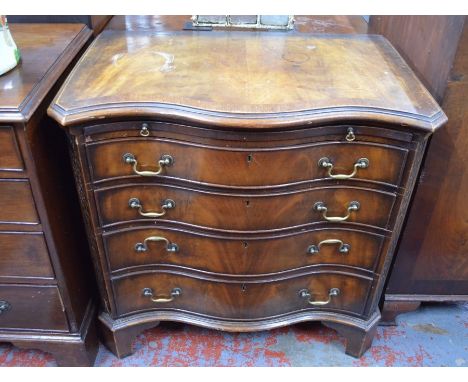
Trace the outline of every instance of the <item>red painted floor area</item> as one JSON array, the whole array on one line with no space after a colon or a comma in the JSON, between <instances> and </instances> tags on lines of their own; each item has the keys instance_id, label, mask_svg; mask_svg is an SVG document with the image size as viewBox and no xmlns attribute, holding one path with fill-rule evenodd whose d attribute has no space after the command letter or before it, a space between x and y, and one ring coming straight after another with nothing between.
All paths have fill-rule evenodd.
<instances>
[{"instance_id":1,"label":"red painted floor area","mask_svg":"<svg viewBox=\"0 0 468 382\"><path fill-rule=\"evenodd\" d=\"M307 323L274 330L255 333L227 333L174 323L165 323L140 335L135 342L135 353L121 361L101 345L95 366L468 366L468 304L464 304L445 304L427 305L415 312L404 314L399 317L399 325L395 327L379 327L371 349L359 360L344 354L344 339L332 330L324 327L318 323ZM20 350L8 344L0 344L0 366L56 366L55 361L49 354L34 350Z\"/></svg>"}]
</instances>

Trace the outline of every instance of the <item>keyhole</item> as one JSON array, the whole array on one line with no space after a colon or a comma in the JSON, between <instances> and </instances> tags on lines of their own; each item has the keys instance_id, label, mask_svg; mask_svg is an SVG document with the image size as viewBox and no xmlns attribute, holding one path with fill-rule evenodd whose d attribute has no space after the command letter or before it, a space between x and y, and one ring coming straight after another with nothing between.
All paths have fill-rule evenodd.
<instances>
[{"instance_id":1,"label":"keyhole","mask_svg":"<svg viewBox=\"0 0 468 382\"><path fill-rule=\"evenodd\" d=\"M248 199L246 202L245 200L246 207L249 207L250 206L250 202Z\"/></svg>"},{"instance_id":2,"label":"keyhole","mask_svg":"<svg viewBox=\"0 0 468 382\"><path fill-rule=\"evenodd\" d=\"M248 243L244 241L243 244L244 248L247 248L248 247Z\"/></svg>"},{"instance_id":3,"label":"keyhole","mask_svg":"<svg viewBox=\"0 0 468 382\"><path fill-rule=\"evenodd\" d=\"M247 162L250 164L251 163L253 159L253 155L252 154L248 154L247 158Z\"/></svg>"},{"instance_id":4,"label":"keyhole","mask_svg":"<svg viewBox=\"0 0 468 382\"><path fill-rule=\"evenodd\" d=\"M246 285L244 284L241 285L241 290L242 292L246 292Z\"/></svg>"}]
</instances>

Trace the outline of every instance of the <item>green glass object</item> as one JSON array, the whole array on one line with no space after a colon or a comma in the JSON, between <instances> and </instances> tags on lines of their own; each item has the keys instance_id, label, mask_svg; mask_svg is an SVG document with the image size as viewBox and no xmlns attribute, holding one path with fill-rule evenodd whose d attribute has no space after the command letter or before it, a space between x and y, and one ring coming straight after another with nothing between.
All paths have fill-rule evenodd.
<instances>
[{"instance_id":1,"label":"green glass object","mask_svg":"<svg viewBox=\"0 0 468 382\"><path fill-rule=\"evenodd\" d=\"M20 52L15 43L11 35L8 25L7 20L5 16L0 16L0 75L4 74L15 67L20 61L21 57Z\"/></svg>"}]
</instances>

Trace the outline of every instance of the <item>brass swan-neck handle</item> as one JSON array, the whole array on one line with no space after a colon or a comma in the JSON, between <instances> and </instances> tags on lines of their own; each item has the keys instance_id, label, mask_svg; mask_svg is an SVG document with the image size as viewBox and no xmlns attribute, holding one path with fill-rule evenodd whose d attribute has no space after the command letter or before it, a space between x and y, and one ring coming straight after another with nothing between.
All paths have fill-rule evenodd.
<instances>
[{"instance_id":1,"label":"brass swan-neck handle","mask_svg":"<svg viewBox=\"0 0 468 382\"><path fill-rule=\"evenodd\" d=\"M158 162L158 168L156 171L142 170L138 170L138 162L134 154L130 153L125 153L122 158L124 163L132 165L133 172L138 175L143 176L156 176L162 173L165 167L172 166L175 160L169 155L162 155Z\"/></svg>"},{"instance_id":2,"label":"brass swan-neck handle","mask_svg":"<svg viewBox=\"0 0 468 382\"><path fill-rule=\"evenodd\" d=\"M182 290L179 288L173 288L170 294L170 297L154 297L153 289L149 288L145 288L141 291L144 297L149 297L153 303L167 303L173 301L182 294Z\"/></svg>"},{"instance_id":3,"label":"brass swan-neck handle","mask_svg":"<svg viewBox=\"0 0 468 382\"><path fill-rule=\"evenodd\" d=\"M343 179L347 179L355 177L359 169L363 169L368 168L370 163L367 158L361 158L356 161L354 165L354 170L349 174L331 174L334 166L330 159L326 157L321 157L318 162L318 167L323 168L328 168L328 176L331 178L340 180Z\"/></svg>"},{"instance_id":4,"label":"brass swan-neck handle","mask_svg":"<svg viewBox=\"0 0 468 382\"><path fill-rule=\"evenodd\" d=\"M328 299L324 301L315 301L311 300L312 295L308 289L303 289L299 292L299 296L302 298L307 299L308 304L315 306L323 306L328 304L331 302L332 298L337 296L340 294L340 290L337 288L331 288L328 295Z\"/></svg>"},{"instance_id":5,"label":"brass swan-neck handle","mask_svg":"<svg viewBox=\"0 0 468 382\"><path fill-rule=\"evenodd\" d=\"M142 252L146 252L148 249L148 242L155 242L164 241L166 244L166 251L169 252L178 252L179 248L177 244L175 243L170 242L167 238L160 236L150 236L146 238L145 238L143 242L141 243L137 243L134 248L135 248L135 251L140 253Z\"/></svg>"},{"instance_id":6,"label":"brass swan-neck handle","mask_svg":"<svg viewBox=\"0 0 468 382\"><path fill-rule=\"evenodd\" d=\"M143 206L139 199L137 198L130 198L128 203L129 207L133 209L137 209L139 214L144 217L155 218L160 217L165 215L167 210L170 209L175 208L176 204L175 203L172 199L167 199L163 201L161 206L162 210L162 212L147 212L143 211Z\"/></svg>"},{"instance_id":7,"label":"brass swan-neck handle","mask_svg":"<svg viewBox=\"0 0 468 382\"><path fill-rule=\"evenodd\" d=\"M327 239L318 243L317 245L313 244L308 247L307 252L309 254L315 254L319 253L322 246L324 245L328 245L339 244L338 249L339 253L345 254L349 253L349 252L351 248L350 244L345 244L342 240L336 239Z\"/></svg>"},{"instance_id":8,"label":"brass swan-neck handle","mask_svg":"<svg viewBox=\"0 0 468 382\"><path fill-rule=\"evenodd\" d=\"M327 207L325 203L321 201L314 203L314 210L322 213L323 218L330 222L342 222L347 220L350 216L353 211L358 211L360 208L360 203L356 201L353 201L349 203L347 210L348 212L346 216L340 217L333 217L327 216Z\"/></svg>"}]
</instances>

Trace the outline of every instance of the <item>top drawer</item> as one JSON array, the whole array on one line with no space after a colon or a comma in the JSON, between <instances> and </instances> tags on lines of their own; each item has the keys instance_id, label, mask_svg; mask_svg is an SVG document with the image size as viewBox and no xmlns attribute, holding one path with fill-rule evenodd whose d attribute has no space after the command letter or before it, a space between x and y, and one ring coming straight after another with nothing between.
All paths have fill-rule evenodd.
<instances>
[{"instance_id":1,"label":"top drawer","mask_svg":"<svg viewBox=\"0 0 468 382\"><path fill-rule=\"evenodd\" d=\"M185 180L193 183L217 185L233 187L273 187L327 179L352 177L353 179L392 185L400 185L408 149L382 144L363 142L321 142L269 148L256 147L227 147L198 144L159 138L129 138L111 140L87 145L87 149L93 181L98 182L125 177L155 178L159 177Z\"/></svg>"},{"instance_id":2,"label":"top drawer","mask_svg":"<svg viewBox=\"0 0 468 382\"><path fill-rule=\"evenodd\" d=\"M24 165L19 148L17 142L14 129L10 126L0 126L0 177L3 172L7 172L8 176L11 176L11 172L22 172L24 169Z\"/></svg>"}]
</instances>

